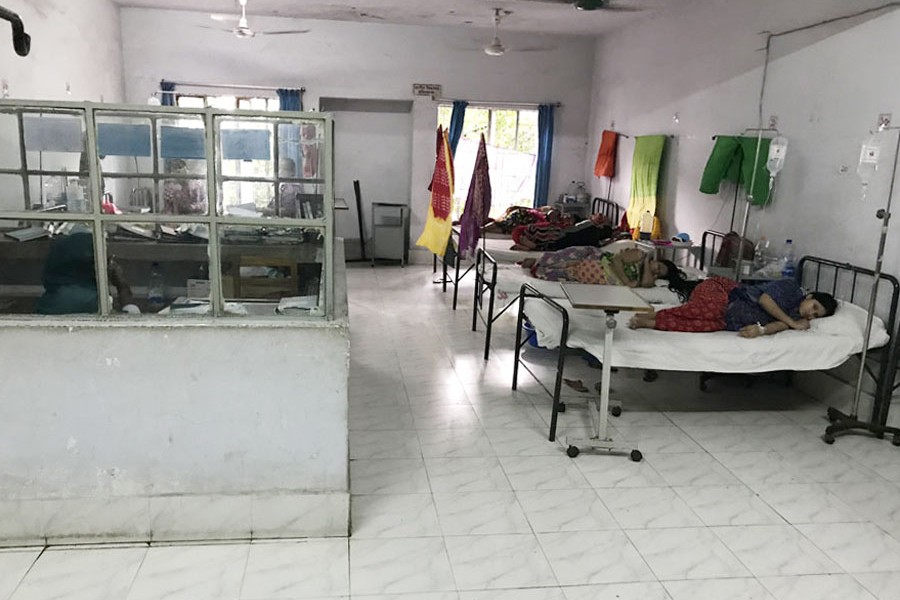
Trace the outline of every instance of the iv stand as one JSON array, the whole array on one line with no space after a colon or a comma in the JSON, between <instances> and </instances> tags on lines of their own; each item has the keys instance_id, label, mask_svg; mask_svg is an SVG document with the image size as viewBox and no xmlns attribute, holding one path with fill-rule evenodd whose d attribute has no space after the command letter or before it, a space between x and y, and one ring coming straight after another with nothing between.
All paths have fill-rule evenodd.
<instances>
[{"instance_id":1,"label":"iv stand","mask_svg":"<svg viewBox=\"0 0 900 600\"><path fill-rule=\"evenodd\" d=\"M898 134L894 157L894 163L886 208L877 210L876 216L882 223L874 273L874 280L870 295L866 325L859 370L852 407L849 415L831 407L827 408L827 416L831 424L826 429L822 439L828 444L834 444L836 434L854 430L860 430L872 434L879 439L883 439L886 434L892 434L892 444L900 447L900 428L890 427L876 421L874 411L872 421L868 422L859 419L858 415L867 355L879 283L881 275L883 258L890 217L890 212L897 172L897 163L900 156L900 134ZM900 127L890 127L884 122L879 124L879 131L900 130ZM883 401L890 402L891 391L889 388ZM876 410L878 407L878 389L876 389ZM892 336L895 332L889 332Z\"/></svg>"}]
</instances>

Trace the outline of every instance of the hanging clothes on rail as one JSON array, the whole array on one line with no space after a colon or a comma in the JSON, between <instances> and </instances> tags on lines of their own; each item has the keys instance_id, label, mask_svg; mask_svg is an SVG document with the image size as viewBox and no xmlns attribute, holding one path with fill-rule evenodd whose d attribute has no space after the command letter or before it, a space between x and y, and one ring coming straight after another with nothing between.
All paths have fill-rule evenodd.
<instances>
[{"instance_id":1,"label":"hanging clothes on rail","mask_svg":"<svg viewBox=\"0 0 900 600\"><path fill-rule=\"evenodd\" d=\"M594 168L594 173L596 177L606 177L611 178L615 176L616 158L616 154L618 138L618 133L604 129L601 136L601 142Z\"/></svg>"},{"instance_id":2,"label":"hanging clothes on rail","mask_svg":"<svg viewBox=\"0 0 900 600\"><path fill-rule=\"evenodd\" d=\"M663 134L654 136L640 136L636 138L632 166L631 191L630 202L627 211L627 219L630 226L637 232L641 222L642 215L647 211L653 216L656 212L658 181L661 164L666 138ZM654 231L658 226L658 219L654 217Z\"/></svg>"},{"instance_id":3,"label":"hanging clothes on rail","mask_svg":"<svg viewBox=\"0 0 900 600\"><path fill-rule=\"evenodd\" d=\"M460 220L459 247L458 251L463 258L468 258L474 255L484 224L488 220L491 207L491 186L488 159L484 134L482 133L476 157L475 165L467 197L465 208Z\"/></svg>"},{"instance_id":4,"label":"hanging clothes on rail","mask_svg":"<svg viewBox=\"0 0 900 600\"><path fill-rule=\"evenodd\" d=\"M452 225L451 218L454 184L454 173L452 156L446 131L439 126L437 130L437 147L435 167L430 187L431 195L426 223L422 233L418 239L416 245L425 247L437 256L444 257L450 238Z\"/></svg>"},{"instance_id":5,"label":"hanging clothes on rail","mask_svg":"<svg viewBox=\"0 0 900 600\"><path fill-rule=\"evenodd\" d=\"M716 136L716 141L701 178L700 191L707 194L718 194L722 180L741 185L752 197L752 204L765 207L769 198L769 176L766 166L770 142L770 138L760 138L759 160L756 160L758 138L741 136L721 136ZM748 189L753 178L755 162L757 166L755 180L752 191Z\"/></svg>"}]
</instances>

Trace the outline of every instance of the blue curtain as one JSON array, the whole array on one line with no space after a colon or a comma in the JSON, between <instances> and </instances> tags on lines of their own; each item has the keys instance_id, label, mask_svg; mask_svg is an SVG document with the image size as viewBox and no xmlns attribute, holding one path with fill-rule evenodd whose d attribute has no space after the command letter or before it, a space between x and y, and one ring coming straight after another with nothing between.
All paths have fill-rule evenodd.
<instances>
[{"instance_id":1,"label":"blue curtain","mask_svg":"<svg viewBox=\"0 0 900 600\"><path fill-rule=\"evenodd\" d=\"M534 202L535 207L548 205L548 197L554 125L554 105L550 104L539 105L538 112L538 147Z\"/></svg>"},{"instance_id":2,"label":"blue curtain","mask_svg":"<svg viewBox=\"0 0 900 600\"><path fill-rule=\"evenodd\" d=\"M279 99L280 105L279 107L281 111L302 111L302 104L301 89L278 89L277 92Z\"/></svg>"},{"instance_id":3,"label":"blue curtain","mask_svg":"<svg viewBox=\"0 0 900 600\"><path fill-rule=\"evenodd\" d=\"M453 106L448 133L448 139L451 151L454 156L463 130L465 113L468 102L463 100L457 100L453 102Z\"/></svg>"},{"instance_id":4,"label":"blue curtain","mask_svg":"<svg viewBox=\"0 0 900 600\"><path fill-rule=\"evenodd\" d=\"M161 97L161 105L166 106L175 106L176 104L174 91L176 86L175 83L167 81L163 79L160 82Z\"/></svg>"}]
</instances>

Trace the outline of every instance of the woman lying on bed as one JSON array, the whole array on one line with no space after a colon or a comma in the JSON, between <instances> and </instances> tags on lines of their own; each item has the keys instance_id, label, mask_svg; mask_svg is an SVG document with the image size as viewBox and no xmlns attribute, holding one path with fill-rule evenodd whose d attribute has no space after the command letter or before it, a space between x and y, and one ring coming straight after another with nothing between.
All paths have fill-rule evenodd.
<instances>
[{"instance_id":1,"label":"woman lying on bed","mask_svg":"<svg viewBox=\"0 0 900 600\"><path fill-rule=\"evenodd\" d=\"M637 248L630 248L614 253L602 247L586 246L577 246L553 252L544 253L540 258L522 261L522 266L530 269L532 276L549 281L567 281L592 284L625 285L631 287L653 287L656 279L669 279L669 273L682 273L669 261L657 261L652 259L652 255Z\"/></svg>"},{"instance_id":2,"label":"woman lying on bed","mask_svg":"<svg viewBox=\"0 0 900 600\"><path fill-rule=\"evenodd\" d=\"M561 215L554 220L552 210L548 215L548 221L517 227L512 231L513 250L538 251L555 251L576 246L598 246L603 242L612 238L616 233L614 227L609 223L604 215L594 215L575 224L570 215Z\"/></svg>"},{"instance_id":3,"label":"woman lying on bed","mask_svg":"<svg viewBox=\"0 0 900 600\"><path fill-rule=\"evenodd\" d=\"M632 328L653 328L658 330L686 332L738 331L741 337L750 338L777 333L788 329L807 330L811 319L833 315L837 306L836 300L829 294L821 292L806 293L794 280L784 279L754 286L742 285L730 279L719 277L712 277L697 284L684 305L662 310L655 314L640 314L633 317L628 325Z\"/></svg>"}]
</instances>

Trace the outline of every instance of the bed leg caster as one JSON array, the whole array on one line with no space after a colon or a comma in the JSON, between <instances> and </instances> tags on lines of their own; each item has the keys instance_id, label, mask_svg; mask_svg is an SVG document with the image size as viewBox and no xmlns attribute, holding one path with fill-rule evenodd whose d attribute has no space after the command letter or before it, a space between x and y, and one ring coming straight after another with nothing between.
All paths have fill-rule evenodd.
<instances>
[{"instance_id":1,"label":"bed leg caster","mask_svg":"<svg viewBox=\"0 0 900 600\"><path fill-rule=\"evenodd\" d=\"M610 414L615 417L617 417L621 416L622 412L622 407L620 406L612 406L610 409Z\"/></svg>"},{"instance_id":2,"label":"bed leg caster","mask_svg":"<svg viewBox=\"0 0 900 600\"><path fill-rule=\"evenodd\" d=\"M822 439L825 443L830 445L835 443L835 437L833 434L826 432L827 433L823 434Z\"/></svg>"},{"instance_id":3,"label":"bed leg caster","mask_svg":"<svg viewBox=\"0 0 900 600\"><path fill-rule=\"evenodd\" d=\"M836 409L829 407L827 410L827 417L829 422L833 423L837 421L840 417L840 413Z\"/></svg>"},{"instance_id":4,"label":"bed leg caster","mask_svg":"<svg viewBox=\"0 0 900 600\"><path fill-rule=\"evenodd\" d=\"M659 375L657 371L653 370L645 370L643 376L643 382L653 382L657 380Z\"/></svg>"},{"instance_id":5,"label":"bed leg caster","mask_svg":"<svg viewBox=\"0 0 900 600\"><path fill-rule=\"evenodd\" d=\"M891 442L893 446L900 446L900 434L895 433L893 437L892 438L892 442Z\"/></svg>"},{"instance_id":6,"label":"bed leg caster","mask_svg":"<svg viewBox=\"0 0 900 600\"><path fill-rule=\"evenodd\" d=\"M630 455L630 459L634 462L641 462L643 457L642 453L639 450L635 449L631 451Z\"/></svg>"},{"instance_id":7,"label":"bed leg caster","mask_svg":"<svg viewBox=\"0 0 900 600\"><path fill-rule=\"evenodd\" d=\"M566 412L566 405L564 402L560 402L558 406L558 412L562 413Z\"/></svg>"},{"instance_id":8,"label":"bed leg caster","mask_svg":"<svg viewBox=\"0 0 900 600\"><path fill-rule=\"evenodd\" d=\"M580 451L578 447L569 445L568 449L567 447L566 453L568 457L573 458L577 457L580 453Z\"/></svg>"}]
</instances>

